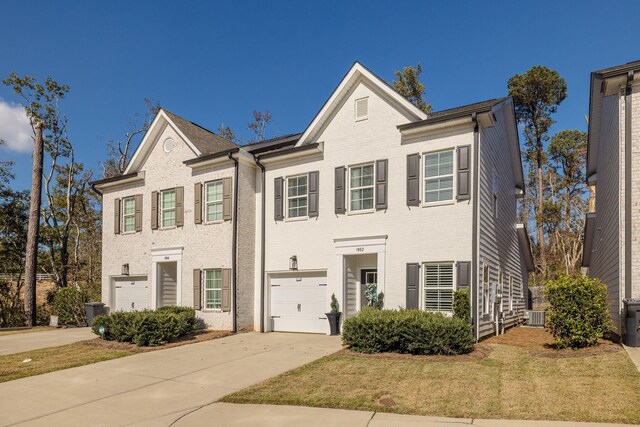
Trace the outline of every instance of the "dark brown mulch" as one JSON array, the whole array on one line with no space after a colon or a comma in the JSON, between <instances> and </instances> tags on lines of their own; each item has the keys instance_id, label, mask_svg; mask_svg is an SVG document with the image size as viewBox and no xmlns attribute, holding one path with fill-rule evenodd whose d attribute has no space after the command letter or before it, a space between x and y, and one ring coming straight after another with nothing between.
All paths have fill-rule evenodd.
<instances>
[{"instance_id":1,"label":"dark brown mulch","mask_svg":"<svg viewBox=\"0 0 640 427\"><path fill-rule=\"evenodd\" d=\"M110 350L116 350L127 351L133 353L142 353L152 351L165 349L211 340L228 336L232 334L230 331L208 330L200 330L188 336L182 337L173 342L159 346L151 347L141 347L131 343L104 340L97 338L80 342L81 344L91 346L98 347Z\"/></svg>"},{"instance_id":2,"label":"dark brown mulch","mask_svg":"<svg viewBox=\"0 0 640 427\"><path fill-rule=\"evenodd\" d=\"M558 349L555 345L551 334L542 328L515 327L508 330L502 335L492 337L483 341L486 344L498 344L519 347L527 350L531 354L535 356L554 358L585 357L618 352L623 348L618 344L609 340L599 339L597 345L593 347L575 350L571 349Z\"/></svg>"},{"instance_id":3,"label":"dark brown mulch","mask_svg":"<svg viewBox=\"0 0 640 427\"><path fill-rule=\"evenodd\" d=\"M356 352L349 349L344 349L334 354L336 355L352 356L356 357L376 359L405 360L415 361L420 360L430 362L468 362L480 360L485 358L490 354L492 350L490 346L483 343L474 345L474 350L470 353L466 354L449 356L437 355L418 355L395 353L387 353L365 354Z\"/></svg>"}]
</instances>

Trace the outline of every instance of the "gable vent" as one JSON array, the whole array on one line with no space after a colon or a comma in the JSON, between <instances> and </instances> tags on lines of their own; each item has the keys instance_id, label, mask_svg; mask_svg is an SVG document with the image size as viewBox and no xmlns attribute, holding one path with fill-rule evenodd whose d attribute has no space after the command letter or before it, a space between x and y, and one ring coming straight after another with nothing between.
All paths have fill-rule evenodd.
<instances>
[{"instance_id":1,"label":"gable vent","mask_svg":"<svg viewBox=\"0 0 640 427\"><path fill-rule=\"evenodd\" d=\"M356 100L355 103L355 117L356 121L368 119L368 99L366 96L365 98L361 98Z\"/></svg>"}]
</instances>

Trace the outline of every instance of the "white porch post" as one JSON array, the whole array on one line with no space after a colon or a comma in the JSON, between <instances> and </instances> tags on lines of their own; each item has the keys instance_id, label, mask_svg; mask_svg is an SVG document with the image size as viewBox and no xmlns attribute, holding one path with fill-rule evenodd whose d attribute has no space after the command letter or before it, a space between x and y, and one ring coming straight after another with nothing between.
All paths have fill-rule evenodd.
<instances>
[{"instance_id":1,"label":"white porch post","mask_svg":"<svg viewBox=\"0 0 640 427\"><path fill-rule=\"evenodd\" d=\"M385 272L386 270L385 265L386 253L383 247L383 250L377 253L377 287L378 293L383 292L386 298L385 281Z\"/></svg>"}]
</instances>

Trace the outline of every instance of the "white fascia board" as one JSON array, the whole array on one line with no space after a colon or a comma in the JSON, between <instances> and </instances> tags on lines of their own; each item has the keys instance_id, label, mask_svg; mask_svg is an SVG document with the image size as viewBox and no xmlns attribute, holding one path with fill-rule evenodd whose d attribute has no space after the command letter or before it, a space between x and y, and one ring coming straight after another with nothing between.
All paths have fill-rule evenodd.
<instances>
[{"instance_id":1,"label":"white fascia board","mask_svg":"<svg viewBox=\"0 0 640 427\"><path fill-rule=\"evenodd\" d=\"M471 126L472 122L471 114L470 116L444 121L436 122L431 124L427 123L422 126L401 130L399 131L403 137L415 137L420 136L444 129L463 125L467 125Z\"/></svg>"},{"instance_id":2,"label":"white fascia board","mask_svg":"<svg viewBox=\"0 0 640 427\"><path fill-rule=\"evenodd\" d=\"M356 62L342 80L338 86L306 129L296 144L298 146L305 144L312 140L316 130L322 128L322 125L340 100L347 94L350 86L361 78L365 79L383 93L388 96L407 112L417 120L423 120L427 118L427 114L422 111L394 90L381 79L358 62Z\"/></svg>"},{"instance_id":3,"label":"white fascia board","mask_svg":"<svg viewBox=\"0 0 640 427\"><path fill-rule=\"evenodd\" d=\"M296 151L288 154L284 154L277 156L267 158L263 159L260 159L260 163L267 165L272 165L281 162L285 162L291 160L315 156L323 153L324 149L324 143L319 143L317 148L303 151Z\"/></svg>"},{"instance_id":4,"label":"white fascia board","mask_svg":"<svg viewBox=\"0 0 640 427\"><path fill-rule=\"evenodd\" d=\"M132 173L133 169L138 169L146 157L146 155L153 147L147 147L156 137L158 126L161 126L163 121L170 125L187 144L197 157L201 155L201 153L191 142L175 124L162 109L160 109L138 147L134 153L124 173L125 174Z\"/></svg>"},{"instance_id":5,"label":"white fascia board","mask_svg":"<svg viewBox=\"0 0 640 427\"><path fill-rule=\"evenodd\" d=\"M145 171L139 171L136 176L132 176L132 177L111 182L104 183L95 185L95 188L99 190L112 189L116 188L123 185L138 182L144 183L145 175Z\"/></svg>"}]
</instances>

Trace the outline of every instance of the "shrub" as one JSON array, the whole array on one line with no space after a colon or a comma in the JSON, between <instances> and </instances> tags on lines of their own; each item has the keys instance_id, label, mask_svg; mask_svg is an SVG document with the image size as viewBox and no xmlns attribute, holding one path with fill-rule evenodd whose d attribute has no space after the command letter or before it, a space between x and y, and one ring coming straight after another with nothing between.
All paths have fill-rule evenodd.
<instances>
[{"instance_id":1,"label":"shrub","mask_svg":"<svg viewBox=\"0 0 640 427\"><path fill-rule=\"evenodd\" d=\"M389 310L382 310L366 307L357 314L345 320L342 332L343 343L354 351L366 353L392 352L431 355L450 355L467 353L473 351L473 336L471 324L459 318L446 317L442 314L411 309Z\"/></svg>"},{"instance_id":2,"label":"shrub","mask_svg":"<svg viewBox=\"0 0 640 427\"><path fill-rule=\"evenodd\" d=\"M608 311L607 290L606 286L597 279L584 277L562 276L547 282L545 294L549 302L549 308L546 318L546 327L551 333L558 348L582 348L597 344L597 339L603 337L611 327L611 322Z\"/></svg>"},{"instance_id":3,"label":"shrub","mask_svg":"<svg viewBox=\"0 0 640 427\"><path fill-rule=\"evenodd\" d=\"M462 289L454 292L453 305L453 309L454 317L470 322L471 318L471 307L468 289Z\"/></svg>"},{"instance_id":4,"label":"shrub","mask_svg":"<svg viewBox=\"0 0 640 427\"><path fill-rule=\"evenodd\" d=\"M88 300L86 292L73 286L67 286L54 293L52 304L52 310L53 314L58 316L58 324L69 326L86 326L86 310L84 305Z\"/></svg>"},{"instance_id":5,"label":"shrub","mask_svg":"<svg viewBox=\"0 0 640 427\"><path fill-rule=\"evenodd\" d=\"M161 345L193 332L197 323L194 309L186 307L163 307L157 310L146 310L134 312L115 312L110 315L95 316L91 331L100 336L100 326L104 326L104 338L108 340L134 343L140 346L154 346Z\"/></svg>"}]
</instances>

